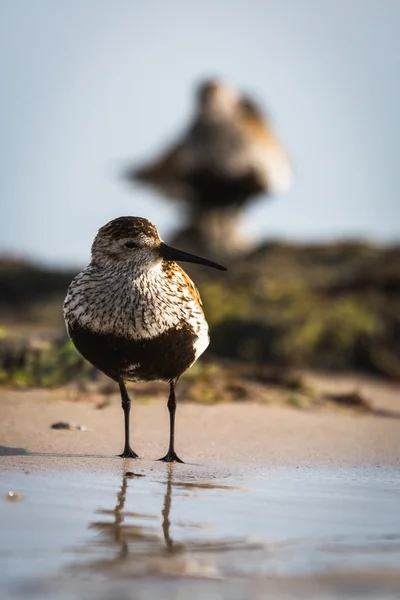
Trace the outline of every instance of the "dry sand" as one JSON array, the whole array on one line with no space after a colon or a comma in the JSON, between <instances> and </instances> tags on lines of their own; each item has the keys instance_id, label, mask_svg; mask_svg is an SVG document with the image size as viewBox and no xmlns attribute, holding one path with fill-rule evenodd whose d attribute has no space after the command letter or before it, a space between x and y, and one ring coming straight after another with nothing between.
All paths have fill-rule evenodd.
<instances>
[{"instance_id":1,"label":"dry sand","mask_svg":"<svg viewBox=\"0 0 400 600\"><path fill-rule=\"evenodd\" d=\"M177 452L188 463L209 464L235 463L239 466L316 465L392 465L400 463L400 418L357 414L342 410L303 410L251 403L220 404L205 406L181 402L177 411ZM111 405L99 410L95 401L66 401L66 391L19 391L3 389L0 393L0 452L2 468L22 467L28 464L32 467L47 468L54 467L57 460L66 468L79 464L79 457L91 457L93 469L101 462L104 469L104 457L111 457L121 451L123 438L123 415L117 395L111 397ZM133 404L131 419L133 434L133 448L145 459L157 459L165 453L168 440L168 417L166 402L154 401L147 404ZM366 379L337 378L309 375L309 380L321 389L348 391L361 388L364 394L372 400L374 407L400 412L400 387ZM86 426L89 431L63 431L51 429L51 423L65 421Z\"/></svg>"}]
</instances>

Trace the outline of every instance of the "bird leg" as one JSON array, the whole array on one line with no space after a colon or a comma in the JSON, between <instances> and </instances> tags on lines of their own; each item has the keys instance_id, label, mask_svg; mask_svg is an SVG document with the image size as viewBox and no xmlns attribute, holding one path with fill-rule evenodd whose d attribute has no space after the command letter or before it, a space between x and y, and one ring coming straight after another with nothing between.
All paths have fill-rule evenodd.
<instances>
[{"instance_id":1,"label":"bird leg","mask_svg":"<svg viewBox=\"0 0 400 600\"><path fill-rule=\"evenodd\" d=\"M138 455L131 449L130 444L130 427L129 418L131 405L131 401L125 386L124 382L122 380L119 382L119 386L121 394L122 406L124 413L125 437L125 443L123 452L118 456L125 458L138 458Z\"/></svg>"},{"instance_id":2,"label":"bird leg","mask_svg":"<svg viewBox=\"0 0 400 600\"><path fill-rule=\"evenodd\" d=\"M158 460L169 463L172 462L176 462L183 463L183 461L179 458L175 452L174 447L175 416L176 410L175 384L175 380L171 380L170 385L170 392L167 406L169 411L170 419L170 437L169 448L167 454L162 458Z\"/></svg>"}]
</instances>

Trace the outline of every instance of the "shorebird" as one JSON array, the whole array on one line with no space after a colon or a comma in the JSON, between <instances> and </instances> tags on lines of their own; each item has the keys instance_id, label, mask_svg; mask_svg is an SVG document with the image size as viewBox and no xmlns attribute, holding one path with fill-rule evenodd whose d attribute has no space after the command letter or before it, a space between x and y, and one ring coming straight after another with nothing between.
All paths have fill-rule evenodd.
<instances>
[{"instance_id":1,"label":"shorebird","mask_svg":"<svg viewBox=\"0 0 400 600\"><path fill-rule=\"evenodd\" d=\"M160 460L167 462L182 462L175 453L174 442L176 402L175 385L180 376L193 365L209 344L208 328L198 290L185 272L175 261L196 263L222 270L227 270L217 263L170 247L162 241L155 226L144 218L127 216L114 219L99 229L92 245L90 264L71 282L64 304L64 316L68 334L78 351L94 366L118 383L124 412L125 444L121 457L137 458L130 445L130 424L129 419L131 403L125 381L149 381L160 380L169 382L168 408L170 419L170 437L168 453Z\"/></svg>"},{"instance_id":2,"label":"shorebird","mask_svg":"<svg viewBox=\"0 0 400 600\"><path fill-rule=\"evenodd\" d=\"M196 234L203 248L213 243L216 248L228 254L241 242L238 233L238 223L243 206L253 198L261 194L272 195L283 192L290 188L293 176L290 161L284 147L276 135L269 120L254 100L222 82L215 80L209 80L199 86L194 118L182 136L155 159L146 164L129 168L124 175L127 180L140 182L154 188L166 196L186 203L190 212L191 237Z\"/></svg>"}]
</instances>

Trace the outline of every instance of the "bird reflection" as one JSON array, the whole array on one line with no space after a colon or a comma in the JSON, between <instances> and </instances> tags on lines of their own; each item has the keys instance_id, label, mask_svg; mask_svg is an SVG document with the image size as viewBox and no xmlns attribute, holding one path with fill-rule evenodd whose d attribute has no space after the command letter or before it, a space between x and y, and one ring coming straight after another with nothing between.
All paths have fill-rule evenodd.
<instances>
[{"instance_id":1,"label":"bird reflection","mask_svg":"<svg viewBox=\"0 0 400 600\"><path fill-rule=\"evenodd\" d=\"M172 550L174 542L170 534L170 515L172 495L172 486L173 466L174 465L170 464L168 470L167 485L164 499L164 503L162 511L162 526L165 543L168 550Z\"/></svg>"},{"instance_id":2,"label":"bird reflection","mask_svg":"<svg viewBox=\"0 0 400 600\"><path fill-rule=\"evenodd\" d=\"M124 559L129 555L129 542L137 542L137 547L131 549L137 552L144 551L145 553L151 549L145 547L150 546L153 553L157 546L159 550L163 549L170 553L177 549L171 536L170 531L171 524L170 516L172 497L173 471L174 464L169 464L168 468L163 507L161 512L163 537L165 544L160 545L160 539L155 530L154 526L149 526L148 521L159 520L159 516L145 513L126 511L125 507L129 485L134 483L133 479L139 479L141 475L123 473L121 486L117 494L115 509L100 509L96 514L109 515L113 517L112 521L105 520L93 522L90 527L99 531L103 542L110 543L114 542L120 548L117 559ZM126 518L138 519L142 523L138 525L125 523Z\"/></svg>"},{"instance_id":3,"label":"bird reflection","mask_svg":"<svg viewBox=\"0 0 400 600\"><path fill-rule=\"evenodd\" d=\"M201 502L204 507L204 494L208 495L209 490L217 490L223 493L243 491L243 489L209 482L174 480L174 464L168 464L167 469L161 515L139 512L125 511L129 488L132 493L135 489L143 501L143 492L151 493L154 499L153 491L140 483L144 475L123 473L121 485L117 493L115 508L98 510L96 514L111 516L111 520L104 519L91 523L89 527L99 532L94 545L90 544L88 550L95 555L95 561L91 564L91 568L127 573L131 575L148 572L161 573L187 574L188 570L203 574L203 564L206 557L213 562L222 562L222 558L227 552L232 558L232 552L259 549L260 545L243 538L231 537L210 537L209 529L198 523L175 523L175 526L193 527L199 532L194 536L185 536L185 542L173 539L171 532L171 513L173 498L173 488L201 494ZM199 499L196 493L187 497L195 506ZM210 507L210 517L214 516L213 503ZM160 519L162 536L159 532ZM113 555L110 559L110 551ZM210 495L209 500L213 502Z\"/></svg>"},{"instance_id":4,"label":"bird reflection","mask_svg":"<svg viewBox=\"0 0 400 600\"><path fill-rule=\"evenodd\" d=\"M116 543L121 545L121 550L120 557L121 559L127 556L128 552L128 547L127 540L122 537L121 533L121 527L123 523L124 518L123 511L125 506L126 498L127 487L128 483L127 478L123 475L121 488L117 496L117 503L115 507L114 513L115 517L114 538Z\"/></svg>"}]
</instances>

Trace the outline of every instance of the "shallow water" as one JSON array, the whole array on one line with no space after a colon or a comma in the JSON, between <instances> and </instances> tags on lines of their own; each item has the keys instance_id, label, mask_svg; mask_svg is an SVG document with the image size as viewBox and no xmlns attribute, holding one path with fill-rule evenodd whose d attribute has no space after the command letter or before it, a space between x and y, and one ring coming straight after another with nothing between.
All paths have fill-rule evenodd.
<instances>
[{"instance_id":1,"label":"shallow water","mask_svg":"<svg viewBox=\"0 0 400 600\"><path fill-rule=\"evenodd\" d=\"M185 465L155 465L139 461L115 462L115 471L6 472L0 475L0 523L0 584L3 598L51 598L55 600L78 598L123 600L153 598L278 598L400 598L400 476L393 468L345 469L289 468L243 471L223 467L213 470ZM10 502L3 497L10 490L24 496L20 501ZM125 477L127 469L140 476Z\"/></svg>"}]
</instances>

